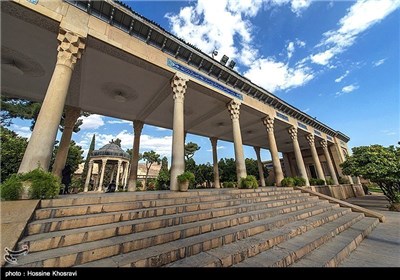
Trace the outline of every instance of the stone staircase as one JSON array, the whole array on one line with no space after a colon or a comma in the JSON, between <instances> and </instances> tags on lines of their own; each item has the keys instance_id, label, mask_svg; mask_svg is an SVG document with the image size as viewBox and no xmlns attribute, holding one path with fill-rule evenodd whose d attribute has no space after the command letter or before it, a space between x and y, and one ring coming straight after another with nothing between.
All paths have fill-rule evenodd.
<instances>
[{"instance_id":1,"label":"stone staircase","mask_svg":"<svg viewBox=\"0 0 400 280\"><path fill-rule=\"evenodd\" d=\"M276 188L268 187L255 190L222 189L218 190L200 190L185 192L149 192L72 195L59 199L41 201L40 206L35 212L33 221L27 225L26 234L19 243L19 247L25 244L29 245L29 254L18 258L18 266L27 267L154 267L158 266L179 267L276 266L336 266L354 250L364 237L372 231L379 222L377 218L367 218L361 213L355 213L348 209L291 188Z\"/></svg>"}]
</instances>

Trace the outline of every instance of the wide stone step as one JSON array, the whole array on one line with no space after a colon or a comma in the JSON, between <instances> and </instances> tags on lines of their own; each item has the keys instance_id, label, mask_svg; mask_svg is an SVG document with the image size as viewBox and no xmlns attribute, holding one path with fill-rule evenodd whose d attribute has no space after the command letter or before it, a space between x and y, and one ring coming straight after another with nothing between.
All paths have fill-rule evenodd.
<instances>
[{"instance_id":1,"label":"wide stone step","mask_svg":"<svg viewBox=\"0 0 400 280\"><path fill-rule=\"evenodd\" d=\"M118 202L127 202L149 200L158 200L195 197L212 196L227 195L244 194L268 192L291 193L295 193L300 192L289 187L264 187L256 189L213 189L191 190L187 192L174 192L164 191L142 192L126 192L104 193L83 193L75 195L62 196L61 198L44 200L41 201L41 208L47 208L68 206L75 205L81 205L104 204Z\"/></svg>"},{"instance_id":2,"label":"wide stone step","mask_svg":"<svg viewBox=\"0 0 400 280\"><path fill-rule=\"evenodd\" d=\"M52 232L28 236L24 238L20 241L19 245L28 245L30 252L33 252L69 246L82 243L118 236L165 228L165 234L169 234L173 227L181 225L180 231L184 233L183 236L186 237L230 226L247 223L251 221L260 220L281 214L317 206L328 205L328 201L314 200L307 200L299 204L295 198L293 201L281 201L284 206L278 206L280 201L273 201L269 203L261 203L247 206L255 209L238 213L225 208L221 209L211 209L201 213L196 212L192 213L185 213L174 215L114 223L76 229ZM246 210L246 206L242 206L234 210ZM157 231L159 237L162 231ZM149 235L152 239L156 236Z\"/></svg>"},{"instance_id":3,"label":"wide stone step","mask_svg":"<svg viewBox=\"0 0 400 280\"><path fill-rule=\"evenodd\" d=\"M267 234L274 235L273 239L268 241L278 243L284 240L323 223L349 212L350 210L332 206L329 210L318 213L314 213L314 215L305 217L301 217L301 219L293 219L287 220L287 217L276 217L269 219L263 223L258 223L258 226L250 227L239 226L234 229L230 228L224 229L218 232L208 234L208 236L202 235L176 241L125 254L121 254L108 258L84 264L78 266L87 267L95 267L99 266L116 267L152 267L163 266L175 261L185 258L189 258L198 254L211 251L222 246L236 246L233 244L242 244L247 240L251 240L261 235ZM282 230L287 224L290 228L289 232L285 234ZM259 247L252 247L252 250Z\"/></svg>"},{"instance_id":4,"label":"wide stone step","mask_svg":"<svg viewBox=\"0 0 400 280\"><path fill-rule=\"evenodd\" d=\"M337 267L343 260L349 256L352 251L356 249L366 236L371 233L374 228L379 224L379 220L375 218L365 218L353 225L348 229L328 242L303 257L292 265L294 267Z\"/></svg>"},{"instance_id":5,"label":"wide stone step","mask_svg":"<svg viewBox=\"0 0 400 280\"><path fill-rule=\"evenodd\" d=\"M182 207L180 212L187 211L194 211L204 209L230 206L248 202L252 202L269 201L275 199L282 199L292 197L304 196L304 194L298 193L281 194L278 192L260 192L256 193L243 194L235 194L236 197L226 196L207 196L184 198L157 200L150 200L127 202L115 202L104 204L69 206L40 209L35 211L35 219L39 220L42 219L57 218L75 216L91 214L132 210L147 208L156 208L169 206Z\"/></svg>"},{"instance_id":6,"label":"wide stone step","mask_svg":"<svg viewBox=\"0 0 400 280\"><path fill-rule=\"evenodd\" d=\"M271 249L251 258L249 258L234 266L243 267L286 267L292 264L297 260L301 259L305 255L322 245L364 218L364 215L360 213L351 213L342 218L328 224L321 228L315 229L304 234L296 238L286 241Z\"/></svg>"},{"instance_id":7,"label":"wide stone step","mask_svg":"<svg viewBox=\"0 0 400 280\"><path fill-rule=\"evenodd\" d=\"M192 212L181 212L185 209L181 206L158 207L107 213L101 213L67 217L37 220L28 224L28 235L79 228L132 220L137 220L154 217L175 215L181 213L181 215L187 222L192 221L196 221L230 213L234 214L257 209L261 209L267 207L274 207L307 201L319 200L317 197L312 197L306 194L294 194L293 196L285 195L275 196L268 201L260 203L243 204L222 208L213 208Z\"/></svg>"},{"instance_id":8,"label":"wide stone step","mask_svg":"<svg viewBox=\"0 0 400 280\"><path fill-rule=\"evenodd\" d=\"M340 224L347 223L353 221L361 215L352 213L350 209L344 208L338 208L309 218L288 224L280 228L265 232L246 239L241 240L218 248L212 249L206 252L186 258L177 261L168 265L172 267L228 267L239 263L249 258L263 254L262 252L266 251L265 254L267 254L272 246L276 246L281 247L281 243L292 239L297 240L312 231L320 230L322 226L326 227L333 221Z\"/></svg>"},{"instance_id":9,"label":"wide stone step","mask_svg":"<svg viewBox=\"0 0 400 280\"><path fill-rule=\"evenodd\" d=\"M59 266L63 267L77 265L105 258L140 250L142 253L133 255L140 256L145 251L154 252L152 248L156 248L156 245L163 244L168 247L169 245L174 255L181 250L185 251L185 247L176 247L179 242L187 243L191 242L190 250L186 252L188 256L213 248L250 236L302 219L328 211L334 208L338 208L338 205L324 203L324 204L291 213L280 215L235 226L231 224L221 222L218 226L219 230L212 230L211 226L206 222L197 222L198 226L191 225L190 231L186 230L189 225L183 225L121 236L60 248L39 252L29 254L18 259L18 266L44 266L49 267ZM239 224L237 218L234 224ZM141 260L144 265L146 261Z\"/></svg>"}]
</instances>

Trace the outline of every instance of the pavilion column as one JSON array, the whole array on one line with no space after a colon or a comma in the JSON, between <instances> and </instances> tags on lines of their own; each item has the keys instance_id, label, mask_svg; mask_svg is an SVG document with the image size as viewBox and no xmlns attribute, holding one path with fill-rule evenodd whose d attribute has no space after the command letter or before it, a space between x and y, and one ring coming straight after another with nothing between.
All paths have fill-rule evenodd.
<instances>
[{"instance_id":1,"label":"pavilion column","mask_svg":"<svg viewBox=\"0 0 400 280\"><path fill-rule=\"evenodd\" d=\"M231 116L232 124L235 155L236 166L237 181L239 185L241 178L247 177L247 172L246 170L244 156L242 140L240 124L239 120L240 110L240 102L236 100L232 100L227 106Z\"/></svg>"},{"instance_id":2,"label":"pavilion column","mask_svg":"<svg viewBox=\"0 0 400 280\"><path fill-rule=\"evenodd\" d=\"M318 155L315 145L315 141L314 136L313 134L309 134L305 137L308 142L309 143L312 156L316 169L318 178L324 180L325 182L325 177Z\"/></svg>"},{"instance_id":3,"label":"pavilion column","mask_svg":"<svg viewBox=\"0 0 400 280\"><path fill-rule=\"evenodd\" d=\"M171 81L171 85L173 92L174 105L173 122L173 131L172 148L171 165L170 188L171 191L176 191L180 188L178 188L177 176L183 173L185 169L184 152L184 96L186 92L187 84L188 79L179 75L180 74L175 74Z\"/></svg>"},{"instance_id":4,"label":"pavilion column","mask_svg":"<svg viewBox=\"0 0 400 280\"><path fill-rule=\"evenodd\" d=\"M59 41L57 59L56 65L52 76L32 134L20 165L18 173L25 173L37 168L39 166L46 170L48 170L52 153L66 98L73 70L75 65L80 58L85 47L85 38L82 37L70 31L60 28L57 40Z\"/></svg>"},{"instance_id":5,"label":"pavilion column","mask_svg":"<svg viewBox=\"0 0 400 280\"><path fill-rule=\"evenodd\" d=\"M324 153L324 155L326 159L331 177L333 180L334 181L334 185L338 185L339 183L335 172L331 158L329 154L327 142L325 140L321 140L320 143L323 149Z\"/></svg>"},{"instance_id":6,"label":"pavilion column","mask_svg":"<svg viewBox=\"0 0 400 280\"><path fill-rule=\"evenodd\" d=\"M62 176L62 171L66 163L67 158L72 135L75 124L82 110L79 108L69 106L65 106L65 114L64 127L58 150L55 159L52 170L53 174L61 178Z\"/></svg>"},{"instance_id":7,"label":"pavilion column","mask_svg":"<svg viewBox=\"0 0 400 280\"><path fill-rule=\"evenodd\" d=\"M300 176L305 179L306 182L306 186L309 186L309 182L304 163L300 147L298 142L297 133L297 128L293 126L288 129L288 133L289 133L293 142L294 151L297 165L299 170Z\"/></svg>"},{"instance_id":8,"label":"pavilion column","mask_svg":"<svg viewBox=\"0 0 400 280\"><path fill-rule=\"evenodd\" d=\"M255 152L256 154L258 167L260 182L262 187L264 187L266 186L264 174L264 168L261 159L260 151L260 147L254 147Z\"/></svg>"},{"instance_id":9,"label":"pavilion column","mask_svg":"<svg viewBox=\"0 0 400 280\"><path fill-rule=\"evenodd\" d=\"M118 160L117 170L116 179L116 189L118 189L120 182L120 174L122 161L120 160Z\"/></svg>"},{"instance_id":10,"label":"pavilion column","mask_svg":"<svg viewBox=\"0 0 400 280\"><path fill-rule=\"evenodd\" d=\"M218 166L217 147L218 138L214 137L210 137L211 144L212 144L213 162L214 183L214 188L220 188L219 170Z\"/></svg>"},{"instance_id":11,"label":"pavilion column","mask_svg":"<svg viewBox=\"0 0 400 280\"><path fill-rule=\"evenodd\" d=\"M88 192L88 188L89 186L92 173L93 165L93 160L90 160L89 163L87 175L85 182L84 188L84 192Z\"/></svg>"},{"instance_id":12,"label":"pavilion column","mask_svg":"<svg viewBox=\"0 0 400 280\"><path fill-rule=\"evenodd\" d=\"M97 191L102 191L103 185L104 176L106 164L107 163L107 159L102 159L102 165L100 179L98 189Z\"/></svg>"},{"instance_id":13,"label":"pavilion column","mask_svg":"<svg viewBox=\"0 0 400 280\"><path fill-rule=\"evenodd\" d=\"M274 175L275 175L276 186L281 186L281 181L284 179L281 163L280 161L277 147L274 132L274 118L268 116L264 119L263 120L263 124L265 125L268 136L269 149L270 151L273 164Z\"/></svg>"},{"instance_id":14,"label":"pavilion column","mask_svg":"<svg viewBox=\"0 0 400 280\"><path fill-rule=\"evenodd\" d=\"M136 191L137 177L138 166L139 156L139 150L141 133L143 128L144 123L143 122L139 120L135 120L134 122L133 120L134 135L133 148L132 153L131 166L128 183L128 191Z\"/></svg>"},{"instance_id":15,"label":"pavilion column","mask_svg":"<svg viewBox=\"0 0 400 280\"><path fill-rule=\"evenodd\" d=\"M112 168L111 173L110 181L111 183L114 179L115 168L115 164L112 164Z\"/></svg>"},{"instance_id":16,"label":"pavilion column","mask_svg":"<svg viewBox=\"0 0 400 280\"><path fill-rule=\"evenodd\" d=\"M125 190L127 186L127 180L129 168L129 162L125 162L124 166L124 170L123 185L123 189Z\"/></svg>"}]
</instances>

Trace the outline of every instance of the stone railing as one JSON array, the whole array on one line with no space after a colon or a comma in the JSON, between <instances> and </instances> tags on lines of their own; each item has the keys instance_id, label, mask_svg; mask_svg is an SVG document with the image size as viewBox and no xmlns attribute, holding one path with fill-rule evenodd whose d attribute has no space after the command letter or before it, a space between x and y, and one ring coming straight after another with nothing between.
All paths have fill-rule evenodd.
<instances>
[{"instance_id":1,"label":"stone railing","mask_svg":"<svg viewBox=\"0 0 400 280\"><path fill-rule=\"evenodd\" d=\"M339 199L345 199L353 197L360 197L365 195L361 184L345 184L341 185L325 185L317 186L301 187L304 188L310 189L313 191L320 193Z\"/></svg>"}]
</instances>

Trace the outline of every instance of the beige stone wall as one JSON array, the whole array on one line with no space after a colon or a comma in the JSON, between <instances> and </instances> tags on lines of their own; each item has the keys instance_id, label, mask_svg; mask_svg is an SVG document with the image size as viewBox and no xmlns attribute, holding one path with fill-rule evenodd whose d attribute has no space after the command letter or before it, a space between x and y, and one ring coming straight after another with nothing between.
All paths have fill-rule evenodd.
<instances>
[{"instance_id":1,"label":"beige stone wall","mask_svg":"<svg viewBox=\"0 0 400 280\"><path fill-rule=\"evenodd\" d=\"M341 199L342 200L353 197L360 197L365 195L361 184L354 184L352 185L347 185L325 186L317 186L303 187L306 188L310 189L313 191L327 195L337 199Z\"/></svg>"}]
</instances>

